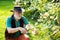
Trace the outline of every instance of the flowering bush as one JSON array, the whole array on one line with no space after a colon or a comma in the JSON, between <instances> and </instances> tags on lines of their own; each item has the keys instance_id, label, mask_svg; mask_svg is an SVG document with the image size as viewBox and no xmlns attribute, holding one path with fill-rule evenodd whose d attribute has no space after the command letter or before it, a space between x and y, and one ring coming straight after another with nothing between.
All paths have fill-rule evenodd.
<instances>
[{"instance_id":1,"label":"flowering bush","mask_svg":"<svg viewBox=\"0 0 60 40\"><path fill-rule=\"evenodd\" d=\"M29 34L31 40L59 40L59 38L60 36L57 35L60 35L59 30L59 28L58 28L60 23L59 19L60 21L60 19L58 11L59 11L58 8L60 7L60 3L53 3L46 1L48 0L43 1L41 0L37 0L31 1L33 0L29 1L23 1L21 0L20 3L21 3L21 7L25 9L24 16L26 16L26 17L30 22L31 23L37 28L37 34L36 35L32 35L35 33L31 31L33 30L30 30L28 31L33 33ZM34 21L33 22L33 20L34 20Z\"/></svg>"}]
</instances>

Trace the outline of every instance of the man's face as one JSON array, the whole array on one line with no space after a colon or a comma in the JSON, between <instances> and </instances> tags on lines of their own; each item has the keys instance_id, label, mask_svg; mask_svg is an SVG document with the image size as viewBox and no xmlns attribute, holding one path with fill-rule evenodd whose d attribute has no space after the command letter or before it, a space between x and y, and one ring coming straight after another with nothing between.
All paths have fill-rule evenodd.
<instances>
[{"instance_id":1,"label":"man's face","mask_svg":"<svg viewBox=\"0 0 60 40\"><path fill-rule=\"evenodd\" d=\"M20 18L22 17L22 13L20 12L14 11L14 13L15 17Z\"/></svg>"}]
</instances>

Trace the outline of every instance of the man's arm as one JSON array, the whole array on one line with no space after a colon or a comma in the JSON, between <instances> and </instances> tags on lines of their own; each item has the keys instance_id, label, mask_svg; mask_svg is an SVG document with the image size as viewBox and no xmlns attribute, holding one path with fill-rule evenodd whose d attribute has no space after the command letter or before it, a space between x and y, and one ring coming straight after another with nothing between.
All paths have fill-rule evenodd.
<instances>
[{"instance_id":1,"label":"man's arm","mask_svg":"<svg viewBox=\"0 0 60 40\"><path fill-rule=\"evenodd\" d=\"M27 32L24 28L20 27L16 27L18 28L7 28L8 32L9 33L14 33L18 31L22 31L20 32L24 34Z\"/></svg>"},{"instance_id":2,"label":"man's arm","mask_svg":"<svg viewBox=\"0 0 60 40\"><path fill-rule=\"evenodd\" d=\"M14 33L20 30L18 29L20 28L7 28L9 34L10 33Z\"/></svg>"}]
</instances>

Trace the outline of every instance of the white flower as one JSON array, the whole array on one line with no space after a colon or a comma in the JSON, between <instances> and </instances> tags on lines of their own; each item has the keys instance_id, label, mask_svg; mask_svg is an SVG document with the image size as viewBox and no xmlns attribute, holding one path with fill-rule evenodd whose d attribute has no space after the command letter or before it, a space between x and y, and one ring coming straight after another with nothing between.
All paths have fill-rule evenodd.
<instances>
[{"instance_id":1,"label":"white flower","mask_svg":"<svg viewBox=\"0 0 60 40\"><path fill-rule=\"evenodd\" d=\"M39 23L37 22L34 24L37 25Z\"/></svg>"},{"instance_id":2,"label":"white flower","mask_svg":"<svg viewBox=\"0 0 60 40\"><path fill-rule=\"evenodd\" d=\"M33 29L32 34L36 34L37 33L37 29L35 27L34 30Z\"/></svg>"},{"instance_id":3,"label":"white flower","mask_svg":"<svg viewBox=\"0 0 60 40\"><path fill-rule=\"evenodd\" d=\"M42 13L39 14L42 15Z\"/></svg>"},{"instance_id":4,"label":"white flower","mask_svg":"<svg viewBox=\"0 0 60 40\"><path fill-rule=\"evenodd\" d=\"M25 9L22 8L22 12L25 12Z\"/></svg>"},{"instance_id":5,"label":"white flower","mask_svg":"<svg viewBox=\"0 0 60 40\"><path fill-rule=\"evenodd\" d=\"M33 19L33 18L34 17L30 18Z\"/></svg>"},{"instance_id":6,"label":"white flower","mask_svg":"<svg viewBox=\"0 0 60 40\"><path fill-rule=\"evenodd\" d=\"M37 19L38 23L40 20L41 19Z\"/></svg>"},{"instance_id":7,"label":"white flower","mask_svg":"<svg viewBox=\"0 0 60 40\"><path fill-rule=\"evenodd\" d=\"M32 31L32 34L35 34L35 31Z\"/></svg>"},{"instance_id":8,"label":"white flower","mask_svg":"<svg viewBox=\"0 0 60 40\"><path fill-rule=\"evenodd\" d=\"M49 16L48 12L44 12L46 13L44 15L48 17Z\"/></svg>"},{"instance_id":9,"label":"white flower","mask_svg":"<svg viewBox=\"0 0 60 40\"><path fill-rule=\"evenodd\" d=\"M26 5L26 2L23 3Z\"/></svg>"},{"instance_id":10,"label":"white flower","mask_svg":"<svg viewBox=\"0 0 60 40\"><path fill-rule=\"evenodd\" d=\"M48 14L50 13L46 12L43 14L42 15L43 18L46 18L50 15Z\"/></svg>"},{"instance_id":11,"label":"white flower","mask_svg":"<svg viewBox=\"0 0 60 40\"><path fill-rule=\"evenodd\" d=\"M57 17L53 20L55 20L59 17Z\"/></svg>"},{"instance_id":12,"label":"white flower","mask_svg":"<svg viewBox=\"0 0 60 40\"><path fill-rule=\"evenodd\" d=\"M53 19L54 17L55 16L50 16L50 19Z\"/></svg>"},{"instance_id":13,"label":"white flower","mask_svg":"<svg viewBox=\"0 0 60 40\"><path fill-rule=\"evenodd\" d=\"M15 2L20 2L20 0L15 0Z\"/></svg>"},{"instance_id":14,"label":"white flower","mask_svg":"<svg viewBox=\"0 0 60 40\"><path fill-rule=\"evenodd\" d=\"M29 36L25 34L23 35L28 38L29 38Z\"/></svg>"}]
</instances>

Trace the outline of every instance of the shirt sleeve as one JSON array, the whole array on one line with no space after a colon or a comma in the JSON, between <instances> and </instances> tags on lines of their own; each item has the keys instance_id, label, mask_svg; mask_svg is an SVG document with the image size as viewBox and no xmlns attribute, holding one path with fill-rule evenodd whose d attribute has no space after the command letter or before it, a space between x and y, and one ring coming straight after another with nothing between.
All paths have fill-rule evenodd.
<instances>
[{"instance_id":1,"label":"shirt sleeve","mask_svg":"<svg viewBox=\"0 0 60 40\"><path fill-rule=\"evenodd\" d=\"M11 18L9 16L6 21L6 26L7 28L11 28Z\"/></svg>"},{"instance_id":2,"label":"shirt sleeve","mask_svg":"<svg viewBox=\"0 0 60 40\"><path fill-rule=\"evenodd\" d=\"M22 16L24 17L22 17L25 25L29 24L28 19L27 21L26 17Z\"/></svg>"}]
</instances>

